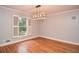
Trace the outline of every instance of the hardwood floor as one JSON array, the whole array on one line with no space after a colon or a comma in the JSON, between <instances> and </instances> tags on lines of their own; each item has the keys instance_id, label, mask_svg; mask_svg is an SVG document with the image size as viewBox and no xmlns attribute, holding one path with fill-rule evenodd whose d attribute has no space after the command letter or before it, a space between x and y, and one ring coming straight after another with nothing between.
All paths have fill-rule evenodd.
<instances>
[{"instance_id":1,"label":"hardwood floor","mask_svg":"<svg viewBox=\"0 0 79 59\"><path fill-rule=\"evenodd\" d=\"M21 53L19 52L23 53L27 53L25 52L29 53L27 52L34 53L61 53L59 52L64 53L79 53L79 46L74 45L65 43L52 40L44 38L39 37L37 38L36 38L29 40L17 43L5 46L1 47L0 48L0 53L19 53L17 52Z\"/></svg>"}]
</instances>

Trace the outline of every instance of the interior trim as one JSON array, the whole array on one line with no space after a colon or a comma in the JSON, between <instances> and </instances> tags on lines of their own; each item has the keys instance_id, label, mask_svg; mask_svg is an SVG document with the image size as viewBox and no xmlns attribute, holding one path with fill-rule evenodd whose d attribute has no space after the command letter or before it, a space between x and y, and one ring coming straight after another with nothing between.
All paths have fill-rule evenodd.
<instances>
[{"instance_id":1,"label":"interior trim","mask_svg":"<svg viewBox=\"0 0 79 59\"><path fill-rule=\"evenodd\" d=\"M38 34L37 36L27 37L29 38L22 39L15 41L5 43L1 44L0 43L0 47L12 44L17 43L23 41L28 40L39 37Z\"/></svg>"},{"instance_id":2,"label":"interior trim","mask_svg":"<svg viewBox=\"0 0 79 59\"><path fill-rule=\"evenodd\" d=\"M58 41L70 44L77 45L79 46L79 43L77 43L69 41L59 39L51 37L43 36L43 35L39 37L41 37L49 39Z\"/></svg>"},{"instance_id":3,"label":"interior trim","mask_svg":"<svg viewBox=\"0 0 79 59\"><path fill-rule=\"evenodd\" d=\"M59 39L51 37L49 37L42 35L43 36L39 35L35 35L37 36L28 37L28 38L15 41L9 42L8 43L0 44L0 47L12 44L16 43L27 40L39 37L45 38L58 41L63 42L70 44L77 45L79 46L79 43L77 43L69 41Z\"/></svg>"}]
</instances>

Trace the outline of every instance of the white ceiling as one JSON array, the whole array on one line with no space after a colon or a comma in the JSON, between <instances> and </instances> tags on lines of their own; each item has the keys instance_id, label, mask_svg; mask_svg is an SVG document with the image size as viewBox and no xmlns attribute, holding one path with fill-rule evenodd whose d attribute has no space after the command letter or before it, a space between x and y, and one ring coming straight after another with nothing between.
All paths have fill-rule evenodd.
<instances>
[{"instance_id":1,"label":"white ceiling","mask_svg":"<svg viewBox=\"0 0 79 59\"><path fill-rule=\"evenodd\" d=\"M69 10L78 9L79 9L79 5L42 5L40 9L40 11L45 13L48 14L52 13L56 13ZM4 5L2 6L7 7L19 10L23 11L28 14L34 14L36 10L35 7L37 5Z\"/></svg>"}]
</instances>

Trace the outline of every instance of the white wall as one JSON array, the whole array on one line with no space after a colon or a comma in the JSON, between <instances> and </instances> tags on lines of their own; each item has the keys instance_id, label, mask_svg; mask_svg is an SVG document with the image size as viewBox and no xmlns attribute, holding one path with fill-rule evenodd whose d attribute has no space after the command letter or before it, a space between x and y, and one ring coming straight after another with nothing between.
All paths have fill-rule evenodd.
<instances>
[{"instance_id":1,"label":"white wall","mask_svg":"<svg viewBox=\"0 0 79 59\"><path fill-rule=\"evenodd\" d=\"M20 11L16 10L3 7L0 7L0 43L2 43L6 40L13 40L11 41L15 40L19 40L17 39L13 39L12 36L12 19L13 15L18 15L16 14L21 15L23 15L27 17L27 15ZM37 22L32 21L30 26L31 28L30 35L25 36L28 37L29 37L33 36L38 35L38 29L37 31L38 27L38 26Z\"/></svg>"},{"instance_id":2,"label":"white wall","mask_svg":"<svg viewBox=\"0 0 79 59\"><path fill-rule=\"evenodd\" d=\"M67 41L75 42L79 43L79 9L78 11L74 11L65 13L54 14L56 15L53 14L49 15L47 20L40 24L41 28L41 33L40 34L41 36L45 36L59 39ZM72 19L72 16L76 16L76 19Z\"/></svg>"},{"instance_id":3,"label":"white wall","mask_svg":"<svg viewBox=\"0 0 79 59\"><path fill-rule=\"evenodd\" d=\"M23 38L26 38L39 35L43 36L41 35L45 36L59 39L69 41L75 42L79 43L79 11L74 11L70 12L57 14L56 15L52 14L49 15L47 20L43 21L44 22L31 21L31 25L30 28L31 26L30 32L29 30L30 35L28 35L25 37ZM17 39L13 39L12 36L12 16L16 14L21 15L28 16L22 12L17 10L17 11L13 9L11 10L10 10L6 8L0 7L0 43L3 43L5 41L3 40L8 40L9 39L13 41L14 40L19 40ZM76 16L76 19L72 20L72 16Z\"/></svg>"}]
</instances>

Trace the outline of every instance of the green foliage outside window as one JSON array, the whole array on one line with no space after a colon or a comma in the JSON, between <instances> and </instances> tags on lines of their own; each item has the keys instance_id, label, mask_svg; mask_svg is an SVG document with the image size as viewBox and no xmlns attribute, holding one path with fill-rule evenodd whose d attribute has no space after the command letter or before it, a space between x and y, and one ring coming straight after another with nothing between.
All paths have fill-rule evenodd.
<instances>
[{"instance_id":1,"label":"green foliage outside window","mask_svg":"<svg viewBox=\"0 0 79 59\"><path fill-rule=\"evenodd\" d=\"M26 33L26 18L25 17L21 17L21 19L19 21L19 35L25 35Z\"/></svg>"}]
</instances>

